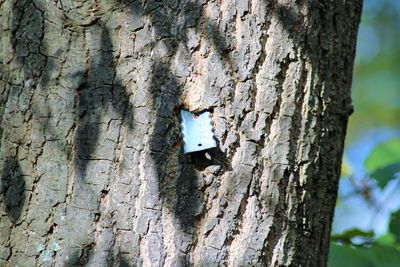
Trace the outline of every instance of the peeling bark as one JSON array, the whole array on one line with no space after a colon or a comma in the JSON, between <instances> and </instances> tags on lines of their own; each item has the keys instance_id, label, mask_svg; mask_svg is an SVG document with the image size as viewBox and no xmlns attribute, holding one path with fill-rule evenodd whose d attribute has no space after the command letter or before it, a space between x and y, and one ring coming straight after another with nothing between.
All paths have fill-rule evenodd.
<instances>
[{"instance_id":1,"label":"peeling bark","mask_svg":"<svg viewBox=\"0 0 400 267\"><path fill-rule=\"evenodd\" d=\"M335 202L347 120L352 110L350 92L356 35L361 9L361 1L288 1L284 0L218 1L134 1L4 0L0 2L1 59L0 102L0 266L326 266L331 224ZM184 154L179 125L179 111L181 107L194 112L205 110L212 111L218 148L209 150L210 160L201 152Z\"/></svg>"}]
</instances>

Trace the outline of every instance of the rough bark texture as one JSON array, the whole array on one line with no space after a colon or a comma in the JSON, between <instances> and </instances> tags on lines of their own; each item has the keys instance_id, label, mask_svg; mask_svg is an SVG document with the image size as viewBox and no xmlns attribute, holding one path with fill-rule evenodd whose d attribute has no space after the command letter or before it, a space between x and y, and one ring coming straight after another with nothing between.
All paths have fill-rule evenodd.
<instances>
[{"instance_id":1,"label":"rough bark texture","mask_svg":"<svg viewBox=\"0 0 400 267\"><path fill-rule=\"evenodd\" d=\"M0 88L0 149L0 266L325 266L347 120L351 111L350 88L356 35L362 1L266 0L204 0L158 1L98 0L84 1L58 0L0 0L1 75ZM183 154L178 115L181 107L196 112L207 109L212 112L219 148L209 151L213 159L207 159L203 153Z\"/></svg>"}]
</instances>

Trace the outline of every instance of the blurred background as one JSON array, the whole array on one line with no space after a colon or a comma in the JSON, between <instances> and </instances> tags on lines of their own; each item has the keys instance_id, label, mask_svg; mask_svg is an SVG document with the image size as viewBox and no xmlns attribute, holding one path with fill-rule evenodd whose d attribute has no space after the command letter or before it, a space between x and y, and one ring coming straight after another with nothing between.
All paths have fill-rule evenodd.
<instances>
[{"instance_id":1,"label":"blurred background","mask_svg":"<svg viewBox=\"0 0 400 267\"><path fill-rule=\"evenodd\" d=\"M329 267L348 266L352 267L381 266L387 267L391 266L396 267L400 266L400 0L364 0L363 12L359 29L352 90L353 104L355 111L350 119L347 133L339 192L331 238L331 247L329 261Z\"/></svg>"}]
</instances>

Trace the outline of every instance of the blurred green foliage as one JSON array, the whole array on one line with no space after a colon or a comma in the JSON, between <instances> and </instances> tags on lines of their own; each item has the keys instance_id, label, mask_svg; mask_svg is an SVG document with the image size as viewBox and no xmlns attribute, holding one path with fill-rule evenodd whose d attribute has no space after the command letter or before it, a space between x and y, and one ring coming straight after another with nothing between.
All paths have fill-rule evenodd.
<instances>
[{"instance_id":1,"label":"blurred green foliage","mask_svg":"<svg viewBox=\"0 0 400 267\"><path fill-rule=\"evenodd\" d=\"M363 227L352 227L341 232L332 234L328 267L396 267L400 266L400 205L393 211L393 207L385 209L384 205L388 205L387 198L394 195L395 199L400 199L400 191L397 185L390 188L389 184L400 179L400 0L364 0L364 8L359 31L352 92L353 102L355 112L350 118L345 150L354 149L345 155L341 178L350 182L342 183L349 188L341 190L349 195L345 196L339 192L338 207L350 210L357 210L368 207L375 211L374 215L387 216L386 233L377 235L373 230L365 230L365 222ZM367 134L375 129L384 129L391 133L384 137L371 134ZM361 198L368 204L362 207L342 207L351 203L360 203ZM337 212L335 221L348 220L344 216L345 212ZM348 197L353 197L358 194L357 201L350 202L343 201ZM384 195L386 199L374 199L374 197ZM391 213L379 214L381 210L391 211ZM366 219L359 217L360 224Z\"/></svg>"},{"instance_id":2,"label":"blurred green foliage","mask_svg":"<svg viewBox=\"0 0 400 267\"><path fill-rule=\"evenodd\" d=\"M374 240L372 239L373 235L372 231L365 232L358 229L352 229L339 235L333 235L329 255L329 267L339 267L343 266L356 267L398 267L400 264L400 210L391 215L390 232Z\"/></svg>"},{"instance_id":3,"label":"blurred green foliage","mask_svg":"<svg viewBox=\"0 0 400 267\"><path fill-rule=\"evenodd\" d=\"M359 30L357 49L357 55L354 70L354 75L352 91L353 101L355 112L351 117L349 122L347 142L351 142L362 134L365 130L373 128L382 127L400 128L400 59L400 1L396 0L365 0L361 23Z\"/></svg>"},{"instance_id":4,"label":"blurred green foliage","mask_svg":"<svg viewBox=\"0 0 400 267\"><path fill-rule=\"evenodd\" d=\"M340 244L332 243L330 249L330 255L329 253L330 261L329 266L354 267L398 267L400 264L400 250L398 246L386 246L388 245L375 244L370 247L361 247L356 248L348 244Z\"/></svg>"}]
</instances>

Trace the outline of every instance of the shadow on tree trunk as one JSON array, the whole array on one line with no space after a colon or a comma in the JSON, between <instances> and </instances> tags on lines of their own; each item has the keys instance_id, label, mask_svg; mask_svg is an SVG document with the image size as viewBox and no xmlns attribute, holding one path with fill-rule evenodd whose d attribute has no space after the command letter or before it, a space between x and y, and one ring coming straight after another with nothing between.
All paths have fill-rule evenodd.
<instances>
[{"instance_id":1,"label":"shadow on tree trunk","mask_svg":"<svg viewBox=\"0 0 400 267\"><path fill-rule=\"evenodd\" d=\"M119 257L119 267L134 267L128 262L130 262L125 256L120 254Z\"/></svg>"},{"instance_id":2,"label":"shadow on tree trunk","mask_svg":"<svg viewBox=\"0 0 400 267\"><path fill-rule=\"evenodd\" d=\"M79 173L81 178L85 179L87 167L90 160L94 160L107 158L106 155L96 154L96 150L104 144L99 144L99 135L101 131L100 127L105 125L109 121L103 121L103 117L111 111L116 113L117 117L115 119L123 119L122 123L127 126L131 130L133 130L133 123L131 118L129 96L125 89L118 80L115 74L115 70L112 41L107 28L99 22L100 26L96 30L101 32L101 44L100 59L90 56L89 58L90 66L86 67L86 72L78 74L83 80L80 86L77 90L77 109L79 118L75 136L75 142L77 153L75 164Z\"/></svg>"},{"instance_id":3,"label":"shadow on tree trunk","mask_svg":"<svg viewBox=\"0 0 400 267\"><path fill-rule=\"evenodd\" d=\"M16 223L20 217L26 199L25 192L25 181L17 159L10 157L4 161L4 165L2 171L1 177L0 192L0 196L5 207L5 210L8 216L13 223Z\"/></svg>"}]
</instances>

